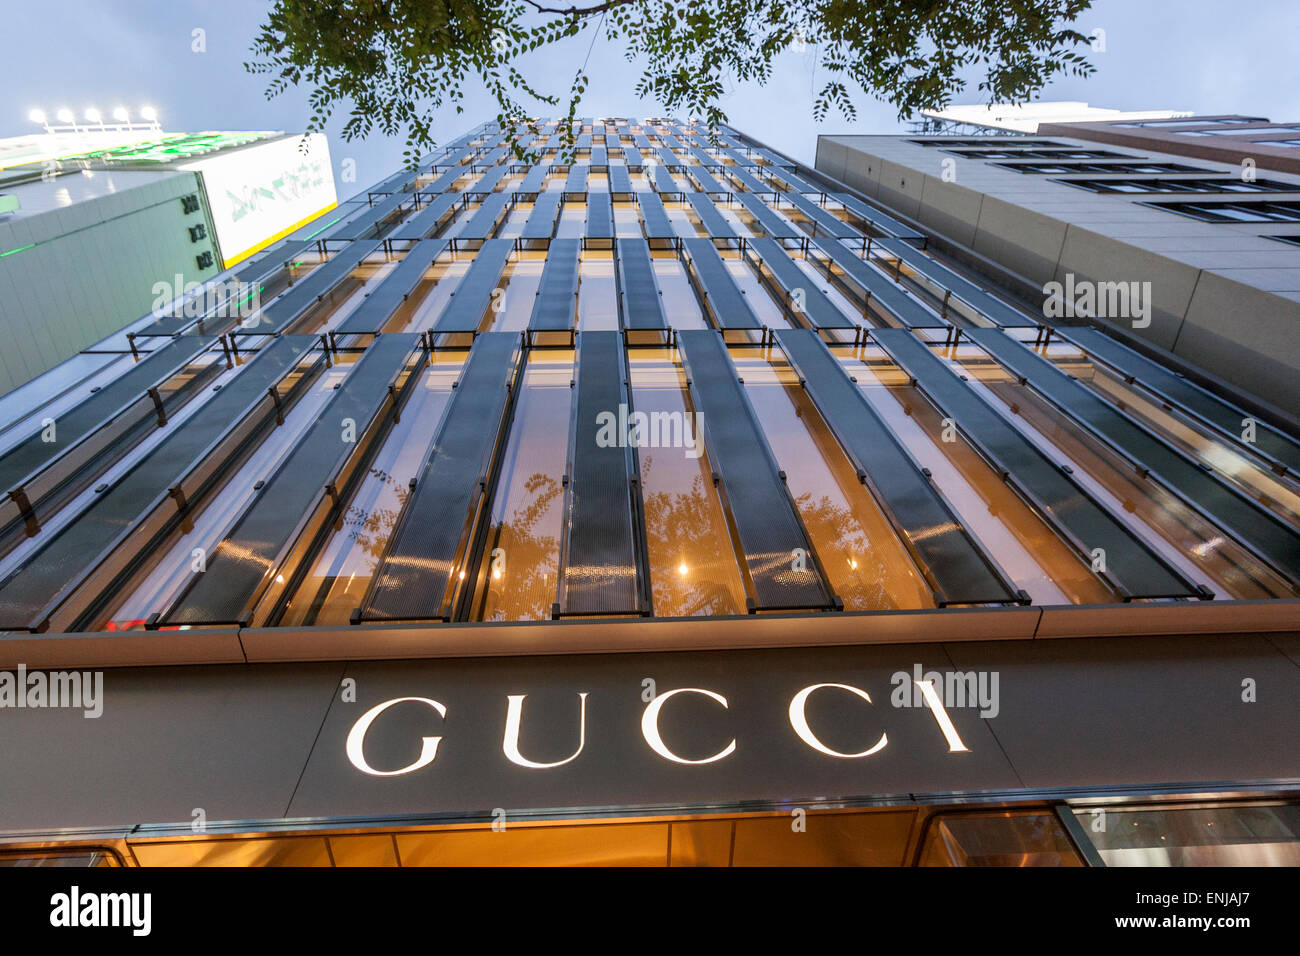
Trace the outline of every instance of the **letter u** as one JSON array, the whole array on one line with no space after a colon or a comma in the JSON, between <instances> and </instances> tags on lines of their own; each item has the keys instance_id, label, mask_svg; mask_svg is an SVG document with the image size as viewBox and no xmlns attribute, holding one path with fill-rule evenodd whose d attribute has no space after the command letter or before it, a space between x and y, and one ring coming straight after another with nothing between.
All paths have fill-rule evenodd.
<instances>
[{"instance_id":1,"label":"letter u","mask_svg":"<svg viewBox=\"0 0 1300 956\"><path fill-rule=\"evenodd\" d=\"M522 706L527 695L508 695L508 708L506 726L503 741L503 753L512 763L529 769L549 769L565 765L578 757L585 746L585 707L588 693L580 692L580 722L579 745L576 751L567 759L549 763L532 761L522 755L519 749L519 736L522 718Z\"/></svg>"}]
</instances>

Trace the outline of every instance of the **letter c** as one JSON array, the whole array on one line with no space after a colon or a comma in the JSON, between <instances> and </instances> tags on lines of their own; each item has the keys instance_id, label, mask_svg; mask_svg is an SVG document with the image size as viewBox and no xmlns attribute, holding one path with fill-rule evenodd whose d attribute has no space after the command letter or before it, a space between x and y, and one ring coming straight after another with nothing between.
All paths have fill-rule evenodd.
<instances>
[{"instance_id":1,"label":"letter c","mask_svg":"<svg viewBox=\"0 0 1300 956\"><path fill-rule=\"evenodd\" d=\"M364 756L364 740L369 727L379 715L394 705L404 702L421 702L429 706L445 719L446 707L437 701L421 697L402 697L389 700L379 704L369 710L357 720L346 739L346 754L353 765L366 774L385 777L403 775L420 769L434 762L441 737L422 737L422 750L416 761L404 767L390 771L376 770L368 764Z\"/></svg>"},{"instance_id":2,"label":"letter c","mask_svg":"<svg viewBox=\"0 0 1300 956\"><path fill-rule=\"evenodd\" d=\"M871 700L866 691L853 686L835 683L822 683L808 686L799 691L792 699L789 708L789 719L797 735L813 749L830 756L845 759L855 759L869 756L882 750L888 743L887 734L883 732L875 745L869 749L859 753L842 753L828 747L818 739L809 726L805 710L807 701L813 692L822 688L835 688L847 690L871 704Z\"/></svg>"},{"instance_id":3,"label":"letter c","mask_svg":"<svg viewBox=\"0 0 1300 956\"><path fill-rule=\"evenodd\" d=\"M660 710L670 697L682 693L692 693L704 695L721 704L725 708L729 707L726 698L709 690L694 688L677 688L658 695L653 699L644 711L641 726L643 735L652 750L665 759L677 763L689 765L698 765L712 763L725 758L735 751L736 743L734 737L723 750L713 756L697 760L682 758L671 752L663 742L658 727L658 719Z\"/></svg>"}]
</instances>

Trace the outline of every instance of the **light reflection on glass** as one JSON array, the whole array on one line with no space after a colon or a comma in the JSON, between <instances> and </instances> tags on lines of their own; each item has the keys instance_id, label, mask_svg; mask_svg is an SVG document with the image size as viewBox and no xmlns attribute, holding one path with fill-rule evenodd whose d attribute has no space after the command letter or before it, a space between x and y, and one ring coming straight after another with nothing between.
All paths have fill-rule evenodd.
<instances>
[{"instance_id":1,"label":"light reflection on glass","mask_svg":"<svg viewBox=\"0 0 1300 956\"><path fill-rule=\"evenodd\" d=\"M421 376L402 411L401 418L388 433L334 529L316 557L311 568L288 603L279 623L291 625L346 624L354 608L359 607L410 492L410 480L415 478L433 441L452 392L452 385L463 369L464 352L435 352L430 366L418 372Z\"/></svg>"},{"instance_id":2,"label":"light reflection on glass","mask_svg":"<svg viewBox=\"0 0 1300 956\"><path fill-rule=\"evenodd\" d=\"M685 267L674 250L653 250L651 261L666 321L670 327L680 330L708 328Z\"/></svg>"},{"instance_id":3,"label":"light reflection on glass","mask_svg":"<svg viewBox=\"0 0 1300 956\"><path fill-rule=\"evenodd\" d=\"M779 350L732 349L731 353L746 392L782 470L786 472L786 482L833 589L848 610L934 607L933 595L867 489L857 480L857 474Z\"/></svg>"},{"instance_id":4,"label":"light reflection on glass","mask_svg":"<svg viewBox=\"0 0 1300 956\"><path fill-rule=\"evenodd\" d=\"M682 448L642 448L639 453L653 604L655 616L682 616L736 614L744 612L744 588L724 516L712 480L706 454L692 460ZM684 415L689 411L684 378L675 352L658 349L631 349L629 355L634 409L647 413L664 412Z\"/></svg>"},{"instance_id":5,"label":"light reflection on glass","mask_svg":"<svg viewBox=\"0 0 1300 956\"><path fill-rule=\"evenodd\" d=\"M515 203L506 220L495 235L500 238L518 239L522 234L525 225L534 208L534 202L523 200Z\"/></svg>"},{"instance_id":6,"label":"light reflection on glass","mask_svg":"<svg viewBox=\"0 0 1300 956\"><path fill-rule=\"evenodd\" d=\"M1057 463L1071 468L1074 476L1133 531L1193 581L1206 584L1220 598L1254 599L1297 596L1297 592L1232 539L1228 538L1181 500L1154 481L1140 478L1125 460L1087 434L1013 377L975 346L967 345L935 351L991 400L989 404Z\"/></svg>"},{"instance_id":7,"label":"light reflection on glass","mask_svg":"<svg viewBox=\"0 0 1300 956\"><path fill-rule=\"evenodd\" d=\"M566 349L535 349L530 354L519 394L492 505L491 526L484 552L481 579L486 591L475 597L475 620L529 620L548 619L557 596L557 576L564 501L562 480L566 465L575 353ZM504 558L505 573L498 577L491 575L494 551Z\"/></svg>"},{"instance_id":8,"label":"light reflection on glass","mask_svg":"<svg viewBox=\"0 0 1300 956\"><path fill-rule=\"evenodd\" d=\"M585 201L567 200L562 204L558 225L555 232L555 238L582 238L585 231L586 205Z\"/></svg>"},{"instance_id":9,"label":"light reflection on glass","mask_svg":"<svg viewBox=\"0 0 1300 956\"><path fill-rule=\"evenodd\" d=\"M617 331L619 326L617 294L613 253L609 251L589 250L583 252L579 266L578 328L583 331L594 330Z\"/></svg>"},{"instance_id":10,"label":"light reflection on glass","mask_svg":"<svg viewBox=\"0 0 1300 956\"><path fill-rule=\"evenodd\" d=\"M371 257L354 269L348 279L341 283L327 300L315 309L307 322L296 325L293 331L300 332L324 333L335 329L364 302L368 295L385 280L398 265L398 257L385 262L382 258Z\"/></svg>"},{"instance_id":11,"label":"light reflection on glass","mask_svg":"<svg viewBox=\"0 0 1300 956\"><path fill-rule=\"evenodd\" d=\"M494 301L500 304L500 311L493 314L492 332L518 332L527 328L541 283L545 261L545 251L523 251L506 263L499 286L505 293Z\"/></svg>"},{"instance_id":12,"label":"light reflection on glass","mask_svg":"<svg viewBox=\"0 0 1300 956\"><path fill-rule=\"evenodd\" d=\"M432 328L449 303L453 294L471 266L474 253L461 251L440 256L431 273L417 291L419 295L418 304L411 312L409 320L402 331L421 332ZM432 288L426 291L425 286L432 279Z\"/></svg>"},{"instance_id":13,"label":"light reflection on glass","mask_svg":"<svg viewBox=\"0 0 1300 956\"><path fill-rule=\"evenodd\" d=\"M785 329L797 324L790 321L782 307L761 283L757 274L748 262L744 261L739 252L735 250L719 250L727 269L744 295L747 303L762 324L774 329Z\"/></svg>"},{"instance_id":14,"label":"light reflection on glass","mask_svg":"<svg viewBox=\"0 0 1300 956\"><path fill-rule=\"evenodd\" d=\"M281 461L291 453L329 399L335 395L335 385L343 380L358 354L340 353L333 367L325 370L285 415L284 424L264 431L262 439L248 459L241 463L218 491L159 552L151 569L118 597L104 618L118 629L142 621L155 611L165 610L181 593L193 576L192 555L197 547L210 556L250 505L255 494L254 483L272 476Z\"/></svg>"},{"instance_id":15,"label":"light reflection on glass","mask_svg":"<svg viewBox=\"0 0 1300 956\"><path fill-rule=\"evenodd\" d=\"M1031 596L1036 604L1111 603L1117 597L1093 575L1078 555L1067 546L984 461L959 432L953 442L941 442L942 417L910 382L910 378L874 347L836 349L842 361L858 379L859 388L921 466L931 471L933 481L949 502L964 525L1015 582Z\"/></svg>"},{"instance_id":16,"label":"light reflection on glass","mask_svg":"<svg viewBox=\"0 0 1300 956\"><path fill-rule=\"evenodd\" d=\"M1255 500L1294 524L1300 517L1300 491L1292 480L1282 478L1202 425L1172 408L1166 409L1159 399L1133 385L1127 384L1117 375L1087 359L1074 346L1054 344L1040 352L1103 398L1154 429L1183 451L1208 464Z\"/></svg>"}]
</instances>

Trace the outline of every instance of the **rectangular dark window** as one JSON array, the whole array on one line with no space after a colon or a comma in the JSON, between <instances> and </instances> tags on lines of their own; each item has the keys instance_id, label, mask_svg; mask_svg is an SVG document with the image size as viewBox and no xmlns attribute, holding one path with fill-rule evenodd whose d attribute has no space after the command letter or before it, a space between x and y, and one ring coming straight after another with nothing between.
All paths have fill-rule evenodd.
<instances>
[{"instance_id":1,"label":"rectangular dark window","mask_svg":"<svg viewBox=\"0 0 1300 956\"><path fill-rule=\"evenodd\" d=\"M1126 153L1120 153L1107 150L1100 150L1066 147L1062 148L1032 149L1014 148L986 148L953 150L954 154L968 158L987 159L1079 159L1140 158Z\"/></svg>"},{"instance_id":2,"label":"rectangular dark window","mask_svg":"<svg viewBox=\"0 0 1300 956\"><path fill-rule=\"evenodd\" d=\"M1084 173L1133 174L1175 173L1214 173L1212 170L1175 163L1125 163L1103 162L1093 163L1083 162L1037 163L1006 162L992 164L1002 168L1025 174L1061 174Z\"/></svg>"},{"instance_id":3,"label":"rectangular dark window","mask_svg":"<svg viewBox=\"0 0 1300 956\"><path fill-rule=\"evenodd\" d=\"M1134 128L1157 127L1163 130L1176 130L1180 128L1214 124L1229 124L1254 123L1264 121L1258 118L1244 117L1221 118L1223 119L1181 118L1153 119L1139 122L1110 124L1117 127L1126 128Z\"/></svg>"},{"instance_id":4,"label":"rectangular dark window","mask_svg":"<svg viewBox=\"0 0 1300 956\"><path fill-rule=\"evenodd\" d=\"M1245 128L1205 131L1204 135L1225 136L1250 136L1277 133L1293 133L1300 132L1300 126L1291 125L1287 126L1258 126L1250 128ZM1182 135L1193 135L1188 132Z\"/></svg>"},{"instance_id":5,"label":"rectangular dark window","mask_svg":"<svg viewBox=\"0 0 1300 956\"><path fill-rule=\"evenodd\" d=\"M1068 148L1068 144L1050 140L1015 137L982 137L954 139L943 137L928 137L909 140L914 144L926 147L970 148L985 148L989 147L1023 149L1032 148Z\"/></svg>"},{"instance_id":6,"label":"rectangular dark window","mask_svg":"<svg viewBox=\"0 0 1300 956\"><path fill-rule=\"evenodd\" d=\"M1202 178L1188 179L1138 178L1104 179L1054 179L1053 181L1098 193L1224 193L1300 192L1300 183L1291 183L1268 179L1259 179L1247 182L1238 177L1226 177L1219 179Z\"/></svg>"},{"instance_id":7,"label":"rectangular dark window","mask_svg":"<svg viewBox=\"0 0 1300 956\"><path fill-rule=\"evenodd\" d=\"M1300 201L1206 202L1150 202L1141 204L1170 211L1206 222L1231 222L1250 223L1273 222L1300 222Z\"/></svg>"}]
</instances>

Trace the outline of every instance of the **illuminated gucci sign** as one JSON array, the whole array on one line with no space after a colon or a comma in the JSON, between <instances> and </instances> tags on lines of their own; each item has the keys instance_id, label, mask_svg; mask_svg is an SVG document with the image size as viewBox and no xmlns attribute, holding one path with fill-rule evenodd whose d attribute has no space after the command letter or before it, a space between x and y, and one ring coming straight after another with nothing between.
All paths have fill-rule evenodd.
<instances>
[{"instance_id":1,"label":"illuminated gucci sign","mask_svg":"<svg viewBox=\"0 0 1300 956\"><path fill-rule=\"evenodd\" d=\"M373 706L354 722L346 739L346 757L357 770L375 777L405 776L435 764L442 736L422 736L419 755L405 766L389 769L372 767L365 754L366 735L385 712L400 705L420 705L445 720L449 707L436 699L418 696L393 697ZM862 760L882 752L890 745L887 730L876 728L870 731L863 749L853 753L836 750L824 743L810 721L806 706L814 694L842 694L859 700L866 714L875 704L866 690L844 683L815 683L802 687L788 702L788 721L793 734L814 752L839 760ZM680 687L655 694L645 707L640 719L640 733L646 746L662 760L681 765L706 765L728 760L740 745L737 739L720 740L712 755L692 760L673 752L660 733L661 713L679 699L693 694L713 702L721 711L729 708L728 698L715 691L697 687ZM530 770L549 770L567 765L581 756L587 740L587 702L590 695L585 691L578 693L578 720L572 738L575 748L567 758L551 762L538 762L521 753L520 736L527 694L513 694L506 697L506 721L501 746L502 754L509 763ZM952 722L931 680L916 680L917 688L946 744L948 754L970 752Z\"/></svg>"}]
</instances>

